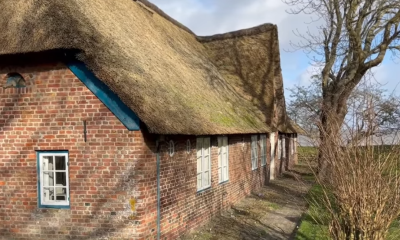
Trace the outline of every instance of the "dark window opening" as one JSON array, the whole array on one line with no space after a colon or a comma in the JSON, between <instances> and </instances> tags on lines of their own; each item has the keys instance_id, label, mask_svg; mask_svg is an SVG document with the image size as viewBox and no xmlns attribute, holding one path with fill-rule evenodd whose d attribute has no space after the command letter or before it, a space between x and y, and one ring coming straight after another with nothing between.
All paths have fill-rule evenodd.
<instances>
[{"instance_id":1,"label":"dark window opening","mask_svg":"<svg viewBox=\"0 0 400 240\"><path fill-rule=\"evenodd\" d=\"M26 83L23 77L18 73L8 73L6 77L6 82L3 86L4 89L11 88L22 88L26 87Z\"/></svg>"}]
</instances>

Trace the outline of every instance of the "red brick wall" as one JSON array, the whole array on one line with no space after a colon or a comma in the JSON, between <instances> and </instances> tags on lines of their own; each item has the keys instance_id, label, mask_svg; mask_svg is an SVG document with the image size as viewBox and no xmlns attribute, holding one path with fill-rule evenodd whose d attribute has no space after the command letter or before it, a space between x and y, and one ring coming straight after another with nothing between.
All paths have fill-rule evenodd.
<instances>
[{"instance_id":1,"label":"red brick wall","mask_svg":"<svg viewBox=\"0 0 400 240\"><path fill-rule=\"evenodd\" d=\"M253 171L251 169L251 155L250 151L251 135L233 135L228 136L229 148L229 182L218 184L218 145L216 136L211 136L212 171L211 175L212 179L212 187L197 193L196 177L197 173L196 156L196 138L192 136L166 136L166 140L161 147L161 226L163 239L174 239L186 231L202 224L212 216L222 209L226 209L266 183L266 179L268 166L261 168L261 160L258 161L259 167ZM153 190L157 185L154 185L156 174L156 165L152 169L148 169L150 179L147 188L152 190L153 194L149 194L149 197L145 200L149 207L143 235L151 239L156 235L156 209L152 207L156 205L157 201L156 194ZM175 154L171 158L168 153L168 144L169 140L173 140L175 144ZM190 154L186 152L187 140L191 141L191 149ZM269 159L270 154L268 151L267 155Z\"/></svg>"},{"instance_id":2,"label":"red brick wall","mask_svg":"<svg viewBox=\"0 0 400 240\"><path fill-rule=\"evenodd\" d=\"M0 87L4 84L6 73L17 72L23 75L28 87L21 89L0 89L0 239L69 239L98 239L102 238L115 239L154 239L157 232L156 220L157 214L157 188L155 136L144 131L129 132L114 115L62 64L38 64L27 63L22 66L13 67L0 65ZM226 209L267 182L269 165L262 167L260 158L258 169L251 171L250 135L230 135L229 140L229 182L218 184L217 161L217 136L211 136L212 152L212 188L197 193L196 178L196 136L165 136L166 140L161 146L161 222L163 239L173 239L185 232L203 223L222 209ZM71 209L39 209L37 191L37 167L36 150L68 150L70 165L70 197ZM175 143L175 155L171 158L168 154L168 142L171 138ZM87 143L83 140L83 120L87 120ZM188 138L192 144L190 153L185 152ZM270 142L268 138L266 149L270 149ZM270 163L270 151L267 158Z\"/></svg>"},{"instance_id":3,"label":"red brick wall","mask_svg":"<svg viewBox=\"0 0 400 240\"><path fill-rule=\"evenodd\" d=\"M23 75L28 86L22 89L0 89L0 239L70 239L99 239L103 237L110 239L130 239L136 235L137 211L132 211L129 199L135 199L139 201L136 207L140 205L140 187L135 182L134 177L140 176L140 172L143 167L138 164L138 159L146 159L155 160L155 155L150 151L151 143L144 143L141 131L130 132L121 123L63 64L26 64L25 67L0 67L0 87L5 83L5 73L17 72ZM70 165L70 209L39 209L37 191L37 162L35 150L68 150ZM83 120L87 120L87 142L84 142L83 131Z\"/></svg>"}]
</instances>

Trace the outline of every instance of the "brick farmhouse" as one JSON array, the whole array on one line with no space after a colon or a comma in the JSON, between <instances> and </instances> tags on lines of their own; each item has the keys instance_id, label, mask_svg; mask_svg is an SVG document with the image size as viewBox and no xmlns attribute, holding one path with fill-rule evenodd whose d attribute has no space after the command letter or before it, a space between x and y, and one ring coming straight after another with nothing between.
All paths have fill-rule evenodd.
<instances>
[{"instance_id":1,"label":"brick farmhouse","mask_svg":"<svg viewBox=\"0 0 400 240\"><path fill-rule=\"evenodd\" d=\"M286 115L276 25L268 24L224 34L204 37L198 36L147 1L113 0L4 0L0 4L3 13L0 17L0 158L0 239L158 239L175 239L260 188L296 163L296 136L300 130Z\"/></svg>"}]
</instances>

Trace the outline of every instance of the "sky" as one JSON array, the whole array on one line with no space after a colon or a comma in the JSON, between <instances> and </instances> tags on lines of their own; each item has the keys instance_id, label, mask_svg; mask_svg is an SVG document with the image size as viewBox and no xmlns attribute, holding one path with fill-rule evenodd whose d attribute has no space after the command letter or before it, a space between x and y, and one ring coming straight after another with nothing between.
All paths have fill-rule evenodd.
<instances>
[{"instance_id":1,"label":"sky","mask_svg":"<svg viewBox=\"0 0 400 240\"><path fill-rule=\"evenodd\" d=\"M286 88L290 88L296 85L308 85L310 78L314 71L310 64L310 60L304 52L294 50L290 42L298 42L299 38L293 32L297 30L303 32L315 29L315 26L310 25L311 20L311 16L307 15L295 15L287 13L289 7L280 0L150 0L166 13L189 28L196 34L202 36L228 32L256 26L265 23L277 24L280 46L282 74L284 79L285 95L289 99L289 92ZM400 80L400 59L392 60L390 56L385 59L384 63L373 70L376 81L382 84L383 88L400 95L400 87L396 87Z\"/></svg>"}]
</instances>

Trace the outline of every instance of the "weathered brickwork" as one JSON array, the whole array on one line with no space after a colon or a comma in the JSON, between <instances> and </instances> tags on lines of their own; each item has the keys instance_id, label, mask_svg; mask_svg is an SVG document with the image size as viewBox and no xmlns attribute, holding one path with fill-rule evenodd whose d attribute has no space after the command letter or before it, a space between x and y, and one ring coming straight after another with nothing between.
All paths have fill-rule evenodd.
<instances>
[{"instance_id":1,"label":"weathered brickwork","mask_svg":"<svg viewBox=\"0 0 400 240\"><path fill-rule=\"evenodd\" d=\"M149 149L149 144L143 142L143 137L140 131L130 132L121 123L63 64L48 64L34 65L30 64L24 67L0 68L0 83L3 87L6 73L18 71L25 79L28 87L19 89L13 88L4 89L0 87L0 235L0 239L70 239L98 239L105 237L117 239L130 238L136 235L135 216L137 212L130 207L130 199L140 199L134 178L136 169L140 170L137 159L149 158L153 159L154 155ZM38 209L36 150L68 150L69 154L70 199L71 205L70 209ZM83 128L83 120L87 120L87 142L84 141Z\"/></svg>"},{"instance_id":2,"label":"weathered brickwork","mask_svg":"<svg viewBox=\"0 0 400 240\"><path fill-rule=\"evenodd\" d=\"M260 157L258 163L258 168L255 170L251 170L251 155L250 151L251 141L251 135L228 135L229 149L229 181L222 183L218 183L218 149L217 136L211 136L211 153L212 183L210 188L199 192L197 190L196 175L197 175L196 146L196 137L190 136L169 136L162 146L160 151L161 157L161 228L163 239L175 239L180 235L186 231L202 224L212 216L220 211L229 207L265 184L268 180L270 153L268 150L267 154L268 164L262 167ZM156 195L149 194L149 198L145 201L149 204L144 235L149 239L153 239L156 234L156 209L151 207L156 205ZM168 152L168 144L169 140L174 140L176 153L171 158ZM153 174L148 174L153 179L149 182L149 189L153 190L156 174L156 167L152 168ZM187 153L187 140L190 140L191 152ZM271 149L267 140L267 149Z\"/></svg>"},{"instance_id":3,"label":"weathered brickwork","mask_svg":"<svg viewBox=\"0 0 400 240\"><path fill-rule=\"evenodd\" d=\"M155 239L157 232L157 181L156 140L158 136L147 133L145 126L141 126L142 131L128 131L123 125L101 101L62 63L30 63L19 66L0 65L0 86L4 86L6 74L12 72L20 73L26 81L27 88L0 88L0 239ZM218 179L218 151L217 136L211 136L211 151L212 183L209 189L198 192L196 182L196 136L165 136L160 146L161 180L161 227L162 239L174 239L191 229L202 224L220 211L227 208L267 183L269 179L270 154L270 142L267 138L267 166L261 166L260 151L257 169L251 170L251 135L229 135L229 181L219 184ZM38 209L37 168L36 150L67 150L69 155L70 209ZM175 154L171 157L168 152L168 144L171 139L175 144ZM279 176L281 163L276 157L275 174ZM87 142L84 138L84 120L87 125ZM190 140L190 151L187 151L187 140Z\"/></svg>"}]
</instances>

